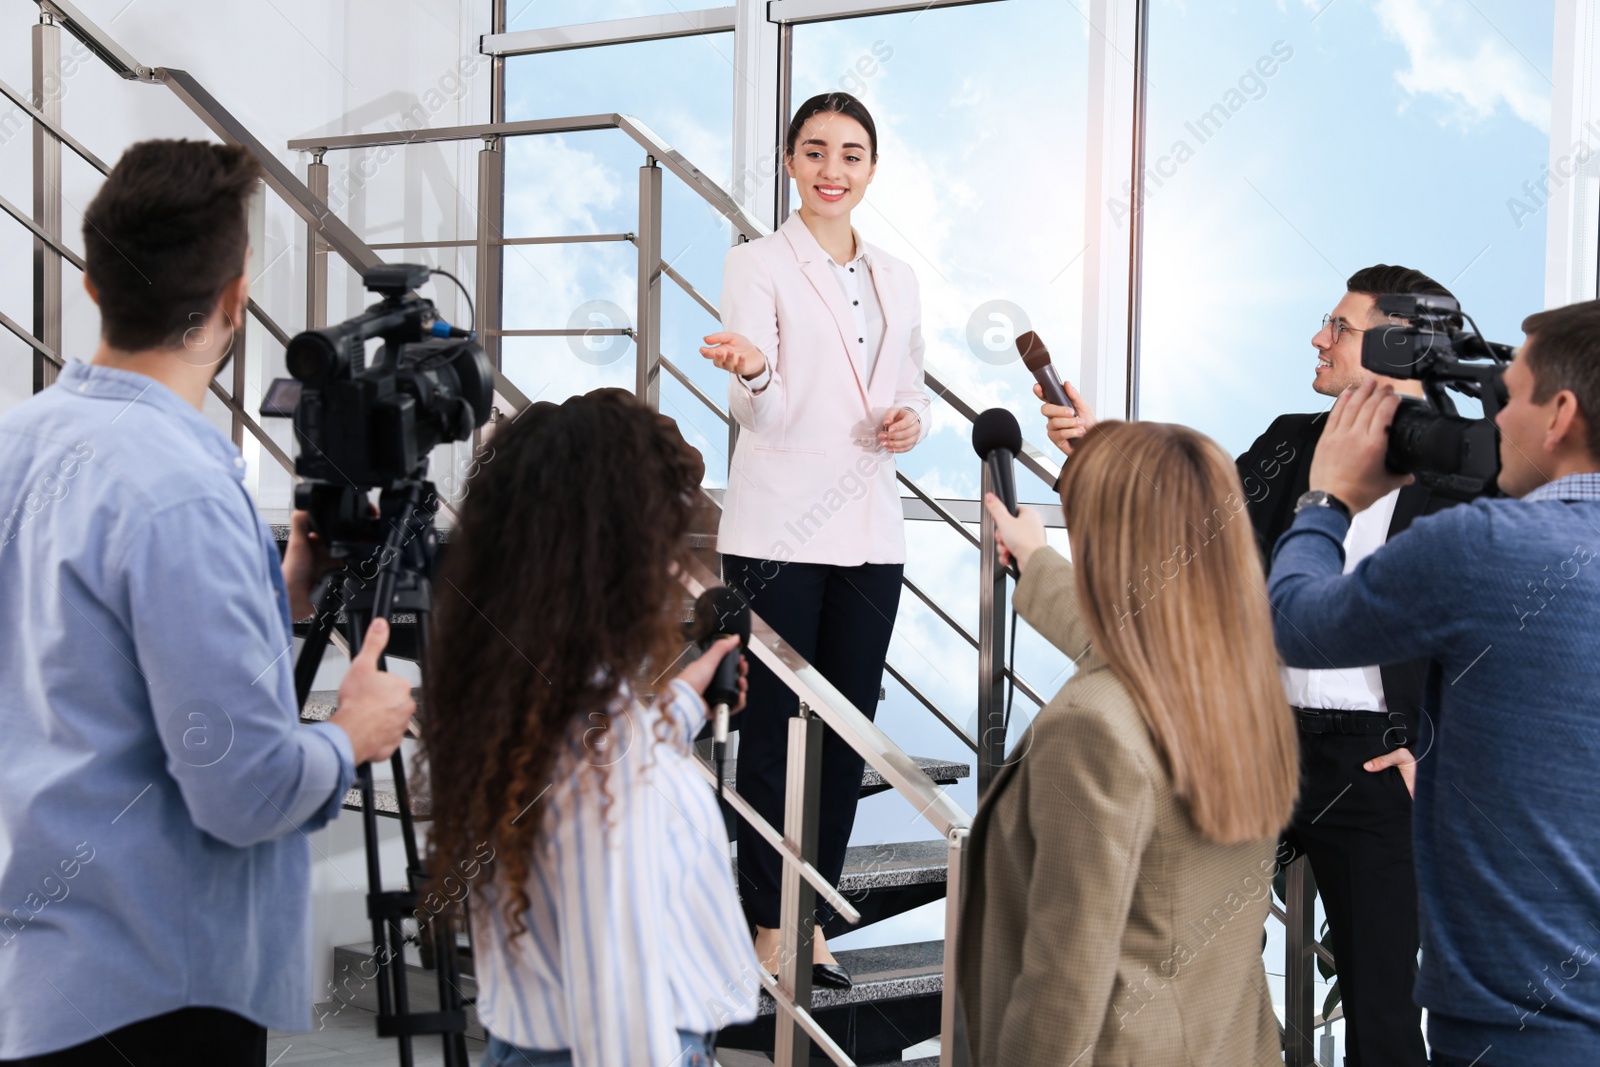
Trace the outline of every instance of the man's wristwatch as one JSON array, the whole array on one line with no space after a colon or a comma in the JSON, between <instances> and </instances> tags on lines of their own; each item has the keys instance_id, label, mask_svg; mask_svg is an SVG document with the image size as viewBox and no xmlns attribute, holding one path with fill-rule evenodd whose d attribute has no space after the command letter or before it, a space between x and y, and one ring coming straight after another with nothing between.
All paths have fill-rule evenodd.
<instances>
[{"instance_id":1,"label":"man's wristwatch","mask_svg":"<svg viewBox=\"0 0 1600 1067\"><path fill-rule=\"evenodd\" d=\"M1323 490L1311 490L1299 496L1295 510L1296 514L1308 507L1322 507L1327 508L1344 517L1347 522L1352 521L1352 512L1348 505L1331 494Z\"/></svg>"}]
</instances>

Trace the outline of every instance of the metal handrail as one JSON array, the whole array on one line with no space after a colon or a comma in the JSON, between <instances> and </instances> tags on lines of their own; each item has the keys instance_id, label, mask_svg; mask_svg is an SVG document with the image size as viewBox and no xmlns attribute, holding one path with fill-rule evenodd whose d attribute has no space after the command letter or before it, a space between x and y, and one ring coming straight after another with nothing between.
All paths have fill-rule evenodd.
<instances>
[{"instance_id":1,"label":"metal handrail","mask_svg":"<svg viewBox=\"0 0 1600 1067\"><path fill-rule=\"evenodd\" d=\"M971 827L971 816L948 796L948 791L932 782L926 773L873 722L757 615L752 614L751 651L829 727L899 792L917 805L919 811L943 837L954 830ZM693 560L680 577L681 583L693 597L722 582L699 562ZM708 494L703 498L716 506Z\"/></svg>"},{"instance_id":2,"label":"metal handrail","mask_svg":"<svg viewBox=\"0 0 1600 1067\"><path fill-rule=\"evenodd\" d=\"M531 135L554 134L615 129L625 133L733 224L745 238L754 240L771 232L740 206L736 200L638 119L627 114L614 112L585 116L421 129L403 134L383 133L293 139L288 144L289 149L315 152Z\"/></svg>"}]
</instances>

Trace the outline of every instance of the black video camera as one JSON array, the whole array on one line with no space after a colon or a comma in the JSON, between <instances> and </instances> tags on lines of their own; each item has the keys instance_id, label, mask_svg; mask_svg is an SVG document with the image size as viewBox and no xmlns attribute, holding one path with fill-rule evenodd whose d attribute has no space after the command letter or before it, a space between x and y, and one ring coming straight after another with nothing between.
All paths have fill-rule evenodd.
<instances>
[{"instance_id":1,"label":"black video camera","mask_svg":"<svg viewBox=\"0 0 1600 1067\"><path fill-rule=\"evenodd\" d=\"M1380 295L1376 305L1393 323L1365 331L1361 362L1367 370L1390 378L1421 380L1426 400L1403 396L1390 429L1386 466L1395 473L1413 473L1418 481L1440 495L1462 500L1498 494L1499 434L1493 419L1507 399L1502 375L1513 354L1512 346L1488 341L1462 326L1463 316L1456 301L1436 294ZM1459 415L1446 389L1481 401L1483 417L1472 420Z\"/></svg>"},{"instance_id":2,"label":"black video camera","mask_svg":"<svg viewBox=\"0 0 1600 1067\"><path fill-rule=\"evenodd\" d=\"M389 492L424 483L430 451L440 444L466 440L487 421L492 407L494 369L471 333L439 319L433 302L411 292L430 278L430 267L411 264L383 264L363 271L363 285L384 298L343 323L297 334L286 347L286 364L293 378L274 380L260 409L263 416L292 417L300 449L295 470L304 480L296 489L296 507L312 512L313 526L330 541L370 540L368 493L374 488ZM384 342L372 364L367 366L365 344L375 338Z\"/></svg>"}]
</instances>

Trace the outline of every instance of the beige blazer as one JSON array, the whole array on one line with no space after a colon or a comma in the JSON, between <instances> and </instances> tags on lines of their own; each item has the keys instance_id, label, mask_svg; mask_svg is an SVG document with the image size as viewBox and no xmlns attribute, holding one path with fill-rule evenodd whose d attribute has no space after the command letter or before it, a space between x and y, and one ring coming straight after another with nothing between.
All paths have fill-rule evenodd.
<instances>
[{"instance_id":1,"label":"beige blazer","mask_svg":"<svg viewBox=\"0 0 1600 1067\"><path fill-rule=\"evenodd\" d=\"M733 458L719 531L719 551L748 557L845 565L905 562L903 523L894 456L876 446L876 431L891 407L907 407L921 419L920 440L928 431L930 398L925 390L918 282L909 265L874 246L864 245L884 319L884 338L870 378L862 375L852 311L821 247L796 213L773 235L732 248L726 256L720 313L724 329L743 335L762 351L772 372L771 382L757 395L737 375L730 375L729 410L741 429Z\"/></svg>"},{"instance_id":2,"label":"beige blazer","mask_svg":"<svg viewBox=\"0 0 1600 1067\"><path fill-rule=\"evenodd\" d=\"M1260 952L1275 866L1273 840L1225 846L1201 838L1177 796L1136 705L1095 649L1079 613L1072 565L1052 549L1039 549L1024 572L1015 598L1019 614L1077 663L1077 672L1035 720L984 797L971 832L971 876L962 903L957 972L974 1063L994 1067L1049 1065L1080 1067L1236 1067L1283 1062Z\"/></svg>"}]
</instances>

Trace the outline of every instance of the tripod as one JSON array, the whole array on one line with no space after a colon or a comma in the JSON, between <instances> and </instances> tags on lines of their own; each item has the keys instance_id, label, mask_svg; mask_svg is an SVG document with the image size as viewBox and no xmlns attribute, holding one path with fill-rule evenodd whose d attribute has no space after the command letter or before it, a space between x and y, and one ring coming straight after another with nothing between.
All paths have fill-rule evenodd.
<instances>
[{"instance_id":1,"label":"tripod","mask_svg":"<svg viewBox=\"0 0 1600 1067\"><path fill-rule=\"evenodd\" d=\"M371 516L365 494L351 486L314 483L302 486L315 528L348 563L325 579L316 596L317 612L295 668L296 701L302 709L342 609L345 632L353 658L372 620L400 612L415 614L419 662L425 662L431 606L431 569L438 542L433 513L422 502L438 500L431 483L419 479L381 493L378 516ZM401 924L415 912L427 879L418 852L403 757L398 749L390 756L407 863L407 889L383 890L371 764L359 765L355 779L361 794L368 886L367 901L377 968L378 1036L398 1038L401 1067L413 1067L412 1037L433 1034L441 1035L445 1067L467 1067L465 1000L461 992L455 941L448 908L421 920L415 941L425 950L428 936L437 980L439 1011L412 1012L403 950L409 939Z\"/></svg>"}]
</instances>

